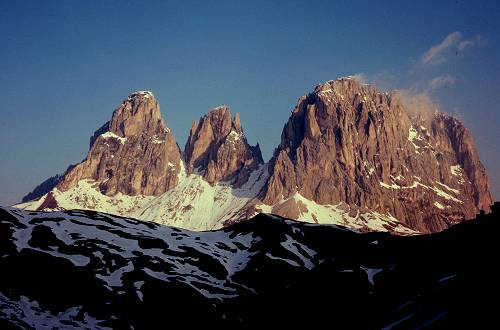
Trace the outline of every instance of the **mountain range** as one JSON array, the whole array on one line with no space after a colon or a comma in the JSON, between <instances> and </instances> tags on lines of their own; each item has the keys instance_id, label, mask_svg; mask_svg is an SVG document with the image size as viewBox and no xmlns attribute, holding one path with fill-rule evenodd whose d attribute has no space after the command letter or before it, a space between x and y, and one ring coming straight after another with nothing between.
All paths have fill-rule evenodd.
<instances>
[{"instance_id":1,"label":"mountain range","mask_svg":"<svg viewBox=\"0 0 500 330\"><path fill-rule=\"evenodd\" d=\"M250 218L260 213L268 213L312 223L342 225L358 231L387 231L406 235L440 231L466 219L472 218L482 210L488 212L492 201L487 177L470 133L459 120L435 109L416 109L404 94L397 91L386 92L348 76L322 83L299 99L281 133L281 140L269 162L264 163L258 142L254 147L248 143L238 112L233 117L228 106L218 106L193 123L183 151L163 121L158 101L150 91L140 91L130 94L113 113L111 119L91 135L88 156L80 163L69 167L66 172L48 179L30 193L15 207L28 210L60 211L73 209L94 210L194 230L215 230Z\"/></svg>"}]
</instances>

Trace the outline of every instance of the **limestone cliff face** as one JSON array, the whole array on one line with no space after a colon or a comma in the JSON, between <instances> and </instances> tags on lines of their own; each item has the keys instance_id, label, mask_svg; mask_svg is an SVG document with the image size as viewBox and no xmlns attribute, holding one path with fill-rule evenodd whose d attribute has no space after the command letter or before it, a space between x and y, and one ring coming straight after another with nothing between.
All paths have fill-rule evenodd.
<instances>
[{"instance_id":1,"label":"limestone cliff face","mask_svg":"<svg viewBox=\"0 0 500 330\"><path fill-rule=\"evenodd\" d=\"M185 147L184 156L188 173L195 171L201 172L205 180L212 184L222 181L232 180L237 186L242 184L247 181L250 172L263 162L259 146L252 147L248 143L242 129L238 113L236 113L234 119L231 118L231 114L229 108L225 106L221 106L212 110L197 122L193 122L190 132L188 140Z\"/></svg>"},{"instance_id":2,"label":"limestone cliff face","mask_svg":"<svg viewBox=\"0 0 500 330\"><path fill-rule=\"evenodd\" d=\"M143 91L131 94L114 112L110 121L104 125L91 137L89 153L84 161L68 171L57 187L60 191L64 191L73 186L83 179L90 179L96 181L101 192L109 196L119 193L130 195L160 195L177 185L180 168L180 151L170 130L166 128L161 117L159 103L151 92Z\"/></svg>"},{"instance_id":3,"label":"limestone cliff face","mask_svg":"<svg viewBox=\"0 0 500 330\"><path fill-rule=\"evenodd\" d=\"M391 215L409 227L422 232L440 231L465 217L472 218L480 209L487 210L492 202L485 171L480 161L470 133L458 120L443 114L436 113L429 116L416 115L410 116L405 109L405 102L397 92L382 93L373 86L362 84L351 76L324 83L316 87L313 92L300 98L282 132L281 141L270 162L270 176L263 199L266 204L273 205L297 192L306 198L321 204L338 204L343 202L360 211L371 210Z\"/></svg>"}]
</instances>

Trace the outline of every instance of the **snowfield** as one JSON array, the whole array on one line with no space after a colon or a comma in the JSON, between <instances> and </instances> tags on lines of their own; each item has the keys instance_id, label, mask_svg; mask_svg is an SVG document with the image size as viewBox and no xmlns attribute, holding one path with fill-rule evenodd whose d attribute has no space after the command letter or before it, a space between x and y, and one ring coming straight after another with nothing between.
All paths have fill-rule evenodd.
<instances>
[{"instance_id":1,"label":"snowfield","mask_svg":"<svg viewBox=\"0 0 500 330\"><path fill-rule=\"evenodd\" d=\"M50 193L57 202L58 208L54 209L43 209L47 211L53 211L77 209L98 211L116 215L151 221L162 224L196 231L213 230L221 228L227 223L249 218L259 213L273 213L273 207L277 207L290 200L301 205L301 211L297 220L312 223L343 225L356 230L389 231L404 234L414 234L418 233L398 222L393 216L370 211L362 214L358 211L356 215L349 215L349 210L340 205L321 205L305 198L298 193L286 200L281 201L275 205L265 205L257 198L264 188L269 175L266 163L261 165L251 173L247 182L240 187L235 187L229 182L220 182L213 186L206 182L198 171L188 175L182 161L178 185L174 188L159 196L130 196L119 193L113 196L107 196L98 191L99 182L89 180L81 180L73 187L63 192L56 188ZM45 195L38 200L16 205L17 208L28 210L37 210L49 195Z\"/></svg>"}]
</instances>

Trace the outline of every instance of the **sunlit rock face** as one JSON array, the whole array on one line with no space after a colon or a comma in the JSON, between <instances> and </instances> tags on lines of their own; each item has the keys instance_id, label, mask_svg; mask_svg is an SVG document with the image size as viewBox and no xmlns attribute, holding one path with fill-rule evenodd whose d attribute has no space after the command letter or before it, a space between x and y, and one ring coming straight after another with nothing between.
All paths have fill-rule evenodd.
<instances>
[{"instance_id":1,"label":"sunlit rock face","mask_svg":"<svg viewBox=\"0 0 500 330\"><path fill-rule=\"evenodd\" d=\"M312 92L300 98L282 132L281 141L270 163L270 177L264 199L265 204L272 205L297 193L307 199L322 204L348 204L351 213L362 212L367 209L394 216L402 223L417 231L426 232L439 231L460 220L473 217L480 209L487 210L491 201L485 169L481 163L469 131L456 118L424 108L421 113L407 111L407 103L401 94L381 92L373 86L363 84L352 77L345 77L319 85Z\"/></svg>"},{"instance_id":2,"label":"sunlit rock face","mask_svg":"<svg viewBox=\"0 0 500 330\"><path fill-rule=\"evenodd\" d=\"M248 179L250 172L257 168L258 165L263 163L261 152L258 144L254 147L249 145L243 131L238 112L232 120L230 111L227 106L220 106L212 110L197 122L193 122L188 140L185 147L184 155L187 167L187 172L191 173L196 170L211 184L221 181L234 180L237 185L245 183Z\"/></svg>"},{"instance_id":3,"label":"sunlit rock face","mask_svg":"<svg viewBox=\"0 0 500 330\"><path fill-rule=\"evenodd\" d=\"M249 146L238 114L232 119L228 107L220 107L212 110L193 126L184 154L185 162L181 158L181 154L170 129L166 128L161 118L158 102L150 92L137 92L130 95L114 113L111 120L95 132L90 141L90 150L86 159L70 169L52 186L53 179L36 189L42 195L30 194L33 200L17 205L22 209L51 211L69 209L96 210L196 230L207 230L220 228L230 222L245 220L255 213L252 208L267 179L267 167L263 162L259 146Z\"/></svg>"},{"instance_id":4,"label":"sunlit rock face","mask_svg":"<svg viewBox=\"0 0 500 330\"><path fill-rule=\"evenodd\" d=\"M86 179L94 180L100 192L111 197L118 193L129 195L152 195L157 196L177 185L180 168L180 152L174 137L170 130L166 128L161 117L159 103L151 92L142 91L131 94L114 112L111 120L98 130L91 138L89 153L84 161L68 171L57 187L60 191L65 191L74 186L80 181Z\"/></svg>"}]
</instances>

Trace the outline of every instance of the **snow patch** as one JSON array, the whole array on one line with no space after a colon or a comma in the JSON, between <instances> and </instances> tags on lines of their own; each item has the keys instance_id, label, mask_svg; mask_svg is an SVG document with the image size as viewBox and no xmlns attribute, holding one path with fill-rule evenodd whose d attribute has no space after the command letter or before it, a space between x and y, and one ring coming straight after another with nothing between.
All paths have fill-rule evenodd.
<instances>
[{"instance_id":1,"label":"snow patch","mask_svg":"<svg viewBox=\"0 0 500 330\"><path fill-rule=\"evenodd\" d=\"M165 142L166 141L159 138L157 138L159 137L155 135L153 138L152 142L155 144L161 144Z\"/></svg>"},{"instance_id":2,"label":"snow patch","mask_svg":"<svg viewBox=\"0 0 500 330\"><path fill-rule=\"evenodd\" d=\"M434 206L437 207L437 208L442 210L446 208L440 203L436 201L435 203L434 201Z\"/></svg>"},{"instance_id":3,"label":"snow patch","mask_svg":"<svg viewBox=\"0 0 500 330\"><path fill-rule=\"evenodd\" d=\"M122 145L126 143L127 138L121 137L112 132L109 131L99 135L105 139L112 138L118 140Z\"/></svg>"},{"instance_id":4,"label":"snow patch","mask_svg":"<svg viewBox=\"0 0 500 330\"><path fill-rule=\"evenodd\" d=\"M460 192L460 191L456 189L450 187L445 184L438 181L435 182L449 191L454 192L452 193L459 194Z\"/></svg>"},{"instance_id":5,"label":"snow patch","mask_svg":"<svg viewBox=\"0 0 500 330\"><path fill-rule=\"evenodd\" d=\"M375 167L374 166L370 164L365 160L363 163L363 165L367 170L369 175L372 175L375 170Z\"/></svg>"},{"instance_id":6,"label":"snow patch","mask_svg":"<svg viewBox=\"0 0 500 330\"><path fill-rule=\"evenodd\" d=\"M227 137L227 139L231 142L235 142L240 140L242 136L242 133L239 133L234 130L231 130Z\"/></svg>"},{"instance_id":7,"label":"snow patch","mask_svg":"<svg viewBox=\"0 0 500 330\"><path fill-rule=\"evenodd\" d=\"M450 166L450 171L452 175L457 176L461 176L463 171L463 170L461 166L457 164L458 165L454 165Z\"/></svg>"},{"instance_id":8,"label":"snow patch","mask_svg":"<svg viewBox=\"0 0 500 330\"><path fill-rule=\"evenodd\" d=\"M374 276L378 273L382 272L384 270L382 269L378 269L363 267L360 268L365 271L367 275L369 283L370 282L373 286L374 284Z\"/></svg>"},{"instance_id":9,"label":"snow patch","mask_svg":"<svg viewBox=\"0 0 500 330\"><path fill-rule=\"evenodd\" d=\"M387 189L392 189L396 190L401 189L412 189L417 187L421 187L426 189L431 190L437 195L446 199L449 200L462 204L463 202L455 197L434 186L430 186L423 184L422 183L418 181L414 181L410 186L401 186L393 182L390 185L383 182L380 182L380 186L381 186ZM455 193L459 193L459 191L455 189L449 187L445 185L440 183L440 184L444 186L451 191ZM414 178L416 178L420 180L419 176Z\"/></svg>"},{"instance_id":10,"label":"snow patch","mask_svg":"<svg viewBox=\"0 0 500 330\"><path fill-rule=\"evenodd\" d=\"M154 97L152 92L150 91L137 91L132 94L133 95L139 95L146 99Z\"/></svg>"},{"instance_id":11,"label":"snow patch","mask_svg":"<svg viewBox=\"0 0 500 330\"><path fill-rule=\"evenodd\" d=\"M420 147L414 143L414 140L419 138L417 130L411 125L408 132L408 140L414 147L417 153L421 153L417 150L421 148Z\"/></svg>"},{"instance_id":12,"label":"snow patch","mask_svg":"<svg viewBox=\"0 0 500 330\"><path fill-rule=\"evenodd\" d=\"M452 175L457 177L458 179L458 183L463 184L465 183L464 176L463 177L464 171L463 169L459 164L450 166L450 171Z\"/></svg>"},{"instance_id":13,"label":"snow patch","mask_svg":"<svg viewBox=\"0 0 500 330\"><path fill-rule=\"evenodd\" d=\"M328 204L322 205L306 198L297 192L289 198L277 204L281 204L291 199L304 205L306 210L301 210L300 214L297 220L309 223L327 224L334 225L339 225L351 228L355 230L367 229L375 231L388 231L388 228L392 228L395 231L402 234L415 234L418 233L404 226L395 218L391 216L372 211L364 213L357 211L356 215L350 216L345 204L332 205ZM272 206L260 204L255 208L271 212Z\"/></svg>"}]
</instances>

